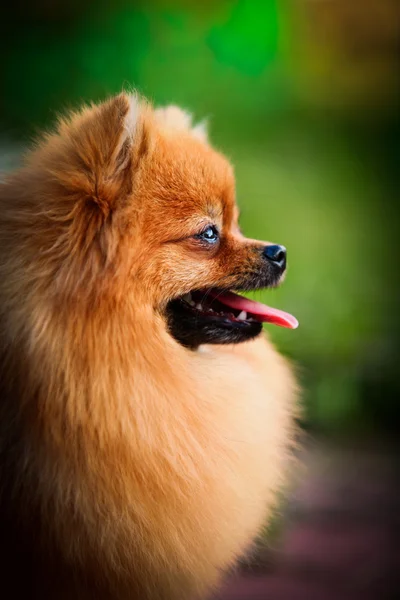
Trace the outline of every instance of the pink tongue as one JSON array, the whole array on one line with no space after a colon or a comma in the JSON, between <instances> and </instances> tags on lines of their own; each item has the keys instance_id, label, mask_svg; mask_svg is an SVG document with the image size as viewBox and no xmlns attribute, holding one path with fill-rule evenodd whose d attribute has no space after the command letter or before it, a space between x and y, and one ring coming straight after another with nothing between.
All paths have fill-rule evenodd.
<instances>
[{"instance_id":1,"label":"pink tongue","mask_svg":"<svg viewBox=\"0 0 400 600\"><path fill-rule=\"evenodd\" d=\"M241 311L245 311L255 317L261 322L269 322L284 327L294 329L298 327L298 322L295 317L283 311L269 307L261 303L243 297L232 292L227 292L220 294L211 292L210 294L217 298L222 303L230 307Z\"/></svg>"}]
</instances>

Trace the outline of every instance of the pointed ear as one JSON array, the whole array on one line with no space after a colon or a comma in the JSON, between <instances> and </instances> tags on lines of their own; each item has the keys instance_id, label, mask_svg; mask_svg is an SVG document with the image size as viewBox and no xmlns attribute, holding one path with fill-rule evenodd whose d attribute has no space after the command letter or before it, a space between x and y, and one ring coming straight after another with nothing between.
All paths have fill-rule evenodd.
<instances>
[{"instance_id":1,"label":"pointed ear","mask_svg":"<svg viewBox=\"0 0 400 600\"><path fill-rule=\"evenodd\" d=\"M196 124L192 129L192 134L198 139L205 143L209 142L208 141L208 123L206 119L203 119L203 120Z\"/></svg>"},{"instance_id":2,"label":"pointed ear","mask_svg":"<svg viewBox=\"0 0 400 600\"><path fill-rule=\"evenodd\" d=\"M91 106L60 120L57 135L48 137L47 155L49 156L52 173L65 188L72 192L83 194L89 200L96 204L107 214L117 206L118 202L130 192L135 172L139 162L149 148L149 129L146 124L147 106L135 95L128 95L123 93L97 106Z\"/></svg>"},{"instance_id":3,"label":"pointed ear","mask_svg":"<svg viewBox=\"0 0 400 600\"><path fill-rule=\"evenodd\" d=\"M188 112L174 105L171 105L166 107L162 107L155 110L156 121L163 127L169 129L173 129L177 131L188 131L194 137L205 143L208 143L207 124L205 120L204 120L194 126L192 122L192 115Z\"/></svg>"}]
</instances>

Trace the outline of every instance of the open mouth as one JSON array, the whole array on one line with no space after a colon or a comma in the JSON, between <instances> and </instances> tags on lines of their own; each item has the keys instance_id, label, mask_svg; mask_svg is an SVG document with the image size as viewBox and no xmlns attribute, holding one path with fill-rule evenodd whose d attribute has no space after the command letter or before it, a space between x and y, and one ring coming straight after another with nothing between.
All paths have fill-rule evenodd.
<instances>
[{"instance_id":1,"label":"open mouth","mask_svg":"<svg viewBox=\"0 0 400 600\"><path fill-rule=\"evenodd\" d=\"M167 318L170 331L174 338L183 345L192 348L206 343L220 344L237 343L252 339L260 333L264 322L272 323L284 327L295 329L298 325L297 320L290 314L244 297L231 291L222 291L215 288L196 290L172 300L167 307Z\"/></svg>"}]
</instances>

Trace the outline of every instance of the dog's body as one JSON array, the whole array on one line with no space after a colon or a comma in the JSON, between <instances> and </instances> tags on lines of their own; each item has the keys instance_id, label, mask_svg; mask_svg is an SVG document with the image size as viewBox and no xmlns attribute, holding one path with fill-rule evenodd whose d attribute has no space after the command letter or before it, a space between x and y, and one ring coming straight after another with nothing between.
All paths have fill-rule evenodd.
<instances>
[{"instance_id":1,"label":"dog's body","mask_svg":"<svg viewBox=\"0 0 400 600\"><path fill-rule=\"evenodd\" d=\"M193 343L179 343L167 323L175 322L172 300L190 290L212 286L237 287L254 273L260 244L244 239L237 229L230 166L200 138L204 132L190 130L184 113L156 111L123 94L105 104L73 116L29 156L25 166L2 186L0 201L0 337L1 367L0 458L2 527L1 552L2 580L13 586L14 597L59 600L173 600L203 597L247 549L270 512L287 470L292 439L294 384L290 369L265 338L259 335L243 344L219 344L220 330L213 331L216 342L197 345L203 331L184 330ZM198 229L207 210L219 224L222 240L211 251ZM215 205L223 195L222 210Z\"/></svg>"}]
</instances>

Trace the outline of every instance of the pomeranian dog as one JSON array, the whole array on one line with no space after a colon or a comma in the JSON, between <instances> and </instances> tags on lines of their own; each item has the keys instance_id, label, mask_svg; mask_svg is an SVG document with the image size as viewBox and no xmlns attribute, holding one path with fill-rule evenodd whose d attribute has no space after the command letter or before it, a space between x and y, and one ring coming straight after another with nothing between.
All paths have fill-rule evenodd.
<instances>
[{"instance_id":1,"label":"pomeranian dog","mask_svg":"<svg viewBox=\"0 0 400 600\"><path fill-rule=\"evenodd\" d=\"M25 158L22 168L8 176L0 188L0 337L1 392L0 419L1 586L16 598L63 600L190 600L208 597L222 577L249 548L274 506L290 460L294 426L296 386L288 365L261 333L263 321L296 328L294 317L234 293L278 285L286 269L286 248L245 238L239 230L233 171L228 161L210 146L203 126L192 126L190 115L175 107L157 110L135 95L121 94L100 105L88 107L60 121L54 133L47 134Z\"/></svg>"}]
</instances>

